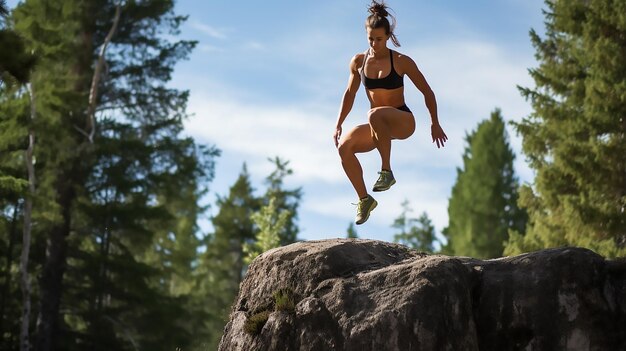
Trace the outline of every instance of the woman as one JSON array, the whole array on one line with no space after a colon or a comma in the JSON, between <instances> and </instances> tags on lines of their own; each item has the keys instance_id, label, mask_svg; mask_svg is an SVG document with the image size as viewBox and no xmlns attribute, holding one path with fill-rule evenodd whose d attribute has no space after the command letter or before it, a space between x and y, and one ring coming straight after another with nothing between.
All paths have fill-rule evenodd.
<instances>
[{"instance_id":1,"label":"woman","mask_svg":"<svg viewBox=\"0 0 626 351\"><path fill-rule=\"evenodd\" d=\"M415 129L415 120L411 111L405 104L403 90L403 75L408 76L413 83L422 93L431 116L431 134L438 147L443 147L447 137L438 121L436 100L434 94L413 60L408 56L387 48L389 38L396 47L400 45L393 31L395 27L395 18L388 13L387 6L374 0L369 8L370 14L366 21L366 29L370 48L366 52L355 55L350 62L350 75L347 88L343 97L334 135L334 141L340 155L343 167L359 198L357 206L356 225L366 222L371 212L377 205L376 200L367 192L363 177L362 168L355 154L372 151L375 147L379 152L382 160L380 175L373 188L374 192L387 190L396 182L390 166L391 139L405 139L411 136ZM368 123L359 125L342 137L342 124L352 108L357 90L362 81L372 108L368 111ZM387 17L392 19L391 25Z\"/></svg>"}]
</instances>

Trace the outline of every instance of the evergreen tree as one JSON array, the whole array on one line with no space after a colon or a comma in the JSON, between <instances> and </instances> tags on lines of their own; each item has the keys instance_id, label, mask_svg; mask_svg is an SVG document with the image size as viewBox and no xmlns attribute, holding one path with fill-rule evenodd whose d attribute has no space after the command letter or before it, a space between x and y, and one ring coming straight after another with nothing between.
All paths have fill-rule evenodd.
<instances>
[{"instance_id":1,"label":"evergreen tree","mask_svg":"<svg viewBox=\"0 0 626 351\"><path fill-rule=\"evenodd\" d=\"M518 182L513 169L514 154L508 143L505 127L500 110L496 109L491 115L490 119L482 121L472 133L466 136L466 146L463 158L463 169L457 169L457 177L448 206L449 224L443 232L449 242L443 251L450 254L484 258L498 257L502 255L505 242L508 238L509 229L523 231L527 215L517 207L517 192Z\"/></svg>"},{"instance_id":2,"label":"evergreen tree","mask_svg":"<svg viewBox=\"0 0 626 351\"><path fill-rule=\"evenodd\" d=\"M38 313L36 337L28 341L38 350L51 350L58 340L63 340L60 324L62 320L59 315L63 286L63 276L66 268L67 248L67 237L71 229L71 210L79 184L84 181L83 165L88 164L89 160L82 152L80 140L72 126L79 125L85 104L81 104L81 89L88 79L89 65L80 49L82 42L74 39L79 38L80 8L75 4L44 4L40 1L28 1L20 4L13 12L15 30L24 41L27 52L35 52L40 59L37 68L30 76L30 85L36 95L33 108L37 111L37 119L19 120L21 114L7 116L17 125L22 125L36 135L38 147L34 149L35 169L37 184L31 222L38 224L32 228L33 244L37 245L36 241L46 241L45 258L33 258L33 263L43 261L43 268L36 267L34 273L38 271L39 281L38 302L34 304ZM25 89L6 97L16 102L29 97Z\"/></svg>"},{"instance_id":3,"label":"evergreen tree","mask_svg":"<svg viewBox=\"0 0 626 351\"><path fill-rule=\"evenodd\" d=\"M250 264L257 256L266 251L280 246L280 238L279 234L285 227L291 214L288 210L278 210L276 204L276 197L271 197L267 205L262 206L260 210L252 215L252 219L258 229L256 236L256 241L252 243L244 243L244 251L247 255L244 260L246 264Z\"/></svg>"},{"instance_id":4,"label":"evergreen tree","mask_svg":"<svg viewBox=\"0 0 626 351\"><path fill-rule=\"evenodd\" d=\"M181 282L190 274L184 268L194 264L196 225L178 217L188 215L192 222L202 210L197 203L211 177L216 149L199 146L192 139L180 137L188 93L166 87L175 63L188 55L195 43L187 41L173 41L184 18L173 14L173 1L157 0L135 2L65 0L61 2L27 0L19 5L14 14L15 30L23 38L27 50L38 54L38 63L30 78L36 93L37 120L32 126L39 138L35 151L38 186L33 209L33 236L34 242L32 274L40 277L40 289L36 291L38 316L36 350L65 349L123 350L134 349L168 350L189 345L200 323L190 327L191 320L199 317L182 310L191 299L190 288ZM11 128L1 129L0 152L0 177L8 174L18 181L3 179L2 188L19 197L24 187L25 172L19 155L27 146L28 116L28 97L24 89L0 87L4 91L0 96L0 123ZM11 207L21 212L20 197L16 200L1 199L3 223L13 225L9 215ZM101 57L105 59L107 68L99 81L96 77ZM110 39L110 47L103 57L103 44ZM16 340L10 338L8 349L15 349ZM19 320L19 313L2 320ZM6 262L11 266L14 259L8 253ZM1 240L11 247L12 237ZM2 334L16 329L3 326Z\"/></svg>"},{"instance_id":5,"label":"evergreen tree","mask_svg":"<svg viewBox=\"0 0 626 351\"><path fill-rule=\"evenodd\" d=\"M259 199L253 197L253 189L247 167L244 165L240 175L229 191L228 197L218 197L217 204L219 211L212 219L214 230L213 234L208 238L206 251L201 259L198 274L198 284L197 292L204 302L203 306L209 317L204 324L205 333L197 336L197 341L203 349L216 349L228 318L229 309L238 293L239 285L242 280L245 268L243 247L245 243L250 244L256 240L257 229L252 218L261 206Z\"/></svg>"},{"instance_id":6,"label":"evergreen tree","mask_svg":"<svg viewBox=\"0 0 626 351\"><path fill-rule=\"evenodd\" d=\"M24 234L25 198L32 204L33 197L28 194L27 152L29 143L30 109L30 99L27 93L27 87L19 84L4 84L0 83L0 267L0 349L10 349L17 343L18 339L25 329L19 326L22 320L27 323L33 319L26 320L22 315L32 315L23 302L30 302L30 280L26 271L21 268L20 261L24 262L24 267L28 266L28 256L20 257L20 251L29 250L31 245L22 245L25 235L19 235Z\"/></svg>"},{"instance_id":7,"label":"evergreen tree","mask_svg":"<svg viewBox=\"0 0 626 351\"><path fill-rule=\"evenodd\" d=\"M275 170L265 179L268 186L267 190L262 200L265 205L269 204L270 199L274 198L276 202L276 207L277 211L288 213L286 225L279 231L280 242L281 246L289 244L297 241L297 236L299 229L297 224L298 216L298 210L299 202L302 196L302 188L288 189L284 189L284 181L287 176L293 174L293 170L289 168L289 161L283 161L278 157L268 159L275 165Z\"/></svg>"},{"instance_id":8,"label":"evergreen tree","mask_svg":"<svg viewBox=\"0 0 626 351\"><path fill-rule=\"evenodd\" d=\"M22 84L28 83L30 73L36 61L35 56L26 52L25 44L19 34L7 27L7 17L9 14L9 10L4 0L0 0L0 48L10 48L10 50L0 50L0 86L7 81L11 82L16 81Z\"/></svg>"},{"instance_id":9,"label":"evergreen tree","mask_svg":"<svg viewBox=\"0 0 626 351\"><path fill-rule=\"evenodd\" d=\"M28 127L30 99L26 93L26 87L18 84L6 84L15 81L22 83L27 83L31 68L33 63L26 55L23 41L16 32L8 28L10 10L4 0L0 0L0 48L12 48L0 51L0 246L1 252L5 254L0 265L0 274L3 279L1 287L0 304L0 347L4 338L5 331L4 326L12 323L5 312L12 299L9 298L10 292L11 282L15 278L11 273L16 258L15 253L18 246L18 230L23 227L19 220L22 216L20 201L23 197L28 186L24 157L28 142Z\"/></svg>"},{"instance_id":10,"label":"evergreen tree","mask_svg":"<svg viewBox=\"0 0 626 351\"><path fill-rule=\"evenodd\" d=\"M590 248L607 257L626 256L626 106L624 102L626 83L626 5L624 1L604 0L576 1L546 0L546 38L541 38L533 29L530 33L540 67L529 70L536 86L532 88L520 88L522 95L530 101L534 110L532 114L516 124L516 128L523 138L523 150L536 174L533 186L523 186L520 197L520 204L529 211L529 226L526 232L520 231L511 237L505 252L512 254L542 248L569 245Z\"/></svg>"},{"instance_id":11,"label":"evergreen tree","mask_svg":"<svg viewBox=\"0 0 626 351\"><path fill-rule=\"evenodd\" d=\"M21 303L17 272L18 266L19 230L22 226L20 220L22 213L20 204L24 191L28 187L23 160L23 153L26 148L27 122L27 111L28 101L26 96L19 92L25 88L5 83L8 81L18 80L25 84L31 67L15 64L25 61L23 57L24 51L24 44L16 33L6 28L7 18L9 10L4 0L0 0L0 47L12 49L0 51L0 349L7 350L14 348L18 343L18 338L20 334L20 322L16 317L21 316ZM18 95L22 95L21 99L15 99Z\"/></svg>"},{"instance_id":12,"label":"evergreen tree","mask_svg":"<svg viewBox=\"0 0 626 351\"><path fill-rule=\"evenodd\" d=\"M394 235L394 242L400 243L417 250L432 253L434 250L434 243L438 241L435 234L435 229L431 221L426 212L422 213L419 218L412 218L408 217L410 212L413 212L407 199L402 204L403 209L401 215L395 219L392 227L399 231Z\"/></svg>"},{"instance_id":13,"label":"evergreen tree","mask_svg":"<svg viewBox=\"0 0 626 351\"><path fill-rule=\"evenodd\" d=\"M358 238L358 234L355 227L353 222L350 222L350 223L347 229L346 238Z\"/></svg>"},{"instance_id":14,"label":"evergreen tree","mask_svg":"<svg viewBox=\"0 0 626 351\"><path fill-rule=\"evenodd\" d=\"M3 216L0 216L0 349L5 350L11 350L18 349L18 341L19 343L22 309L22 295L20 289L19 278L19 261L21 244L20 235L22 226L22 222L20 216L22 212L22 202L15 197L11 198L4 197L0 197L0 204Z\"/></svg>"},{"instance_id":15,"label":"evergreen tree","mask_svg":"<svg viewBox=\"0 0 626 351\"><path fill-rule=\"evenodd\" d=\"M210 164L202 160L208 150L198 149L188 140L180 140L185 147L178 150L170 149L168 155L177 166L161 173L153 172L141 181L135 176L148 171L137 165L150 163L149 159L155 156L154 150L135 146L132 152L120 154L113 161L107 151L100 156L103 169L88 184L92 197L80 198L81 223L76 225L85 235L80 243L81 248L77 256L69 255L74 264L68 272L67 281L80 283L80 289L66 289L68 296L84 294L84 290L91 291L83 305L74 306L74 315L80 318L69 325L70 329L85 340L75 348L86 347L100 349L122 349L143 345L155 349L187 348L192 341L191 336L199 331L203 314L201 310L186 309L192 301L193 270L199 242L195 235L197 231L197 218L203 209L196 205L203 191L198 183L208 183L212 177ZM130 134L123 139L137 145L137 138ZM137 192L135 187L140 187L143 192Z\"/></svg>"}]
</instances>

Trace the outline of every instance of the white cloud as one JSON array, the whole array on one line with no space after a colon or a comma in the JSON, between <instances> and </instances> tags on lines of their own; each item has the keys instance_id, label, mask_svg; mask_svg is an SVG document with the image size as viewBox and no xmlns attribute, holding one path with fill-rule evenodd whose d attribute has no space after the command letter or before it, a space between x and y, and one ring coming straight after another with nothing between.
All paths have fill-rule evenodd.
<instances>
[{"instance_id":1,"label":"white cloud","mask_svg":"<svg viewBox=\"0 0 626 351\"><path fill-rule=\"evenodd\" d=\"M487 42L473 41L466 41L460 42L450 41L442 43L410 49L406 52L413 57L433 88L442 104L457 113L464 112L462 116L449 116L460 122L467 121L467 118L478 119L487 118L490 111L497 107L502 107L505 115L517 117L524 115L529 111L526 103L517 90L516 85L527 85L532 83L526 69L534 63L531 57L520 58L511 56L495 45ZM459 124L467 126L467 122Z\"/></svg>"},{"instance_id":2,"label":"white cloud","mask_svg":"<svg viewBox=\"0 0 626 351\"><path fill-rule=\"evenodd\" d=\"M259 42L253 41L249 41L245 43L244 43L242 47L245 50L250 50L255 51L264 50L266 49L265 45Z\"/></svg>"},{"instance_id":3,"label":"white cloud","mask_svg":"<svg viewBox=\"0 0 626 351\"><path fill-rule=\"evenodd\" d=\"M496 107L501 108L505 120L519 120L530 113L531 109L529 105L518 92L516 85L533 86L526 69L536 64L531 55L527 57L514 57L508 54L501 48L491 43L478 41L449 41L436 44L410 48L406 51L416 62L434 90L438 101L438 114L442 124L450 140L446 147L447 150L436 155L442 165L454 160L454 164L460 165L465 134L475 128L478 122L487 118ZM519 157L516 166L522 173L522 179L528 179L530 173L520 153L520 141L511 127L507 126L511 143ZM413 90L407 89L407 98L412 109L424 118L428 115L420 93L411 94ZM426 143L430 143L428 130L424 130L418 141L422 151Z\"/></svg>"},{"instance_id":4,"label":"white cloud","mask_svg":"<svg viewBox=\"0 0 626 351\"><path fill-rule=\"evenodd\" d=\"M206 44L202 44L198 46L198 49L202 52L206 53L211 52L222 52L226 51L222 48L215 46Z\"/></svg>"},{"instance_id":5,"label":"white cloud","mask_svg":"<svg viewBox=\"0 0 626 351\"><path fill-rule=\"evenodd\" d=\"M447 225L447 203L457 166L460 166L465 132L473 129L479 121L488 117L495 107L501 107L505 118L518 120L530 112L530 108L517 91L516 84L532 86L526 69L534 64L532 57L512 57L494 44L478 41L468 42L444 41L437 44L417 46L407 45L408 49L402 50L415 60L437 95L440 119L450 139L444 149L438 149L431 143L429 116L421 94L413 87L409 79L405 80L407 102L416 115L417 129L413 138L393 143L392 162L399 182L391 191L375 195L380 204L370 220L359 230L376 230L375 238L391 231L390 224L401 212L401 202L408 197L416 217L425 210L431 218L438 232ZM320 216L337 219L337 223L344 223L354 217L355 207L348 205L356 200L356 196L344 173L332 141L332 134L341 95L330 96L328 90L342 91L343 86L337 89L328 82L344 84L347 77L347 61L345 65L346 74L339 79L336 56L329 70L309 68L316 74L295 80L304 72L292 72L296 86L286 86L284 91L303 89L308 93L306 101L289 99L280 94L274 99L262 101L263 92L259 86L232 87L226 82L213 82L199 75L197 82L188 83L193 86L188 110L196 116L185 123L187 131L196 137L215 143L218 147L244 156L252 174L268 174L272 169L266 157L279 156L290 161L294 170L293 183L304 187L305 194L301 216ZM344 126L344 134L354 125L365 122L368 101L362 91L358 95L353 111ZM327 61L320 54L303 55L302 46L294 49L278 52L282 60L301 60L305 56L309 62L301 63L304 68ZM366 182L370 187L380 167L380 158L375 150L368 154L360 155L365 173ZM512 145L518 156L515 166L522 180L530 180L532 176L520 153L520 141L508 127ZM308 89L298 86L298 81L303 81L314 87ZM432 174L448 171L449 177L441 178Z\"/></svg>"},{"instance_id":6,"label":"white cloud","mask_svg":"<svg viewBox=\"0 0 626 351\"><path fill-rule=\"evenodd\" d=\"M320 110L306 109L290 105L257 105L224 97L195 91L191 97L188 110L196 115L186 123L186 128L192 135L213 142L221 148L234 151L250 157L249 166L251 170L265 172L272 166L266 161L267 157L279 156L290 161L295 173L294 179L305 182L338 182L345 176L336 170L339 160L332 140L333 122Z\"/></svg>"},{"instance_id":7,"label":"white cloud","mask_svg":"<svg viewBox=\"0 0 626 351\"><path fill-rule=\"evenodd\" d=\"M191 21L190 24L191 27L213 38L223 40L227 39L226 33L225 35L226 30L221 29L196 21Z\"/></svg>"}]
</instances>

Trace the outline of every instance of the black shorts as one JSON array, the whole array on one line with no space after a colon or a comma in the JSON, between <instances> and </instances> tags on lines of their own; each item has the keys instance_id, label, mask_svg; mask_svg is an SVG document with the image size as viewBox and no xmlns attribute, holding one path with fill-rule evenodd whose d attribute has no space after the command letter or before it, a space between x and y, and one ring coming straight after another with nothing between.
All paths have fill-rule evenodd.
<instances>
[{"instance_id":1,"label":"black shorts","mask_svg":"<svg viewBox=\"0 0 626 351\"><path fill-rule=\"evenodd\" d=\"M411 111L406 104L403 105L399 107L395 107L399 110L407 112L412 113Z\"/></svg>"}]
</instances>

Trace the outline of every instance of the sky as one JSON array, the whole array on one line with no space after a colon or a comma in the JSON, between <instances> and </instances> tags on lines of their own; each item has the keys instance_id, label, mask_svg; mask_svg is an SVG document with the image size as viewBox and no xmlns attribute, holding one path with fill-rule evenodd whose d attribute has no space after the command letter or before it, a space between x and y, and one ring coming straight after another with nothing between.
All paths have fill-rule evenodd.
<instances>
[{"instance_id":1,"label":"sky","mask_svg":"<svg viewBox=\"0 0 626 351\"><path fill-rule=\"evenodd\" d=\"M287 187L303 187L303 196L299 211L300 238L305 240L344 237L356 213L357 196L343 171L332 137L343 93L347 85L350 58L368 48L364 24L369 2L363 0L269 1L217 1L205 2L185 0L177 2L177 13L190 15L180 36L200 42L190 59L177 65L173 81L175 87L190 90L189 111L195 115L185 123L187 132L201 142L214 144L223 151L217 162L210 201L214 202L215 194L225 195L240 173L245 161L259 195L265 189L263 180L273 169L268 157L278 156L289 161L294 173L286 182ZM417 218L423 211L429 215L438 233L448 224L447 205L462 159L465 135L472 130L496 108L500 108L506 121L519 121L531 112L530 106L519 93L517 86L534 86L527 70L537 65L528 34L531 28L543 34L543 0L416 1L412 0L387 1L397 19L396 34L402 46L397 50L413 58L437 96L439 119L450 140L445 147L437 150L430 136L430 117L421 93L405 77L405 101L415 114L417 125L415 134L407 140L392 142L392 166L397 182L389 191L374 194L379 204L365 224L357 227L358 237L391 241L396 230L390 226L402 211L401 203L406 199L413 210L409 215ZM352 110L343 126L344 133L354 126L367 122L368 101L361 86ZM533 175L521 153L521 140L508 125L510 143L517 156L515 169L521 182L532 182ZM359 156L368 188L374 184L380 169L380 155L373 151Z\"/></svg>"},{"instance_id":2,"label":"sky","mask_svg":"<svg viewBox=\"0 0 626 351\"><path fill-rule=\"evenodd\" d=\"M188 60L177 63L170 86L191 91L187 111L193 115L185 122L185 133L194 137L198 142L217 146L223 153L216 160L216 177L210 185L211 192L204 201L214 204L218 193L225 197L246 163L258 196L265 191L264 178L274 169L268 159L277 156L289 161L294 173L286 181L286 188L302 187L303 195L299 210L300 240L345 237L348 225L354 220L358 198L344 172L332 138L343 93L347 85L350 58L368 48L364 24L369 0L323 0L309 1L275 0L256 1L250 0L178 0L175 12L189 16L181 31L180 38L198 41L198 45ZM409 56L415 61L436 95L439 120L449 139L444 148L437 149L430 136L430 117L421 93L405 78L405 101L416 117L416 131L410 139L393 142L391 163L397 183L389 191L374 194L379 204L366 223L356 228L359 237L391 241L396 230L390 226L402 211L401 203L406 199L413 210L408 216L417 217L424 211L431 218L438 234L448 223L447 206L458 168L462 166L465 134L470 132L496 108L500 108L506 121L519 121L532 112L529 104L520 94L516 86L534 86L527 69L538 66L528 34L531 28L543 34L543 0L444 0L438 1L388 0L397 20L396 34L402 46L394 49ZM369 103L361 85L353 108L343 126L344 133L356 125L366 123ZM521 140L508 125L510 143L517 156L514 167L521 182L532 182L533 176L521 153ZM376 150L360 155L366 184L371 187L379 175L380 157ZM200 224L204 231L211 231L210 218L218 209L213 205ZM9 6L15 6L16 1L8 1Z\"/></svg>"}]
</instances>

